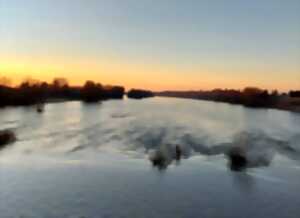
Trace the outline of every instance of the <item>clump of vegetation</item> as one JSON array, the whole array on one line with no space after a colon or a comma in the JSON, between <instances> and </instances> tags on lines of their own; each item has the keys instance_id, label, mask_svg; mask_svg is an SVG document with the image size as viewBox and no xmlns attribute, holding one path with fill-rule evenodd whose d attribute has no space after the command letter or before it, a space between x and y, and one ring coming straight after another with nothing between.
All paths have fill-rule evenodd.
<instances>
[{"instance_id":1,"label":"clump of vegetation","mask_svg":"<svg viewBox=\"0 0 300 218\"><path fill-rule=\"evenodd\" d=\"M246 169L248 162L245 151L240 147L233 147L229 150L228 154L229 164L230 169L234 171L241 171Z\"/></svg>"},{"instance_id":2,"label":"clump of vegetation","mask_svg":"<svg viewBox=\"0 0 300 218\"><path fill-rule=\"evenodd\" d=\"M0 149L4 148L7 145L12 143L16 141L16 137L13 131L9 130L4 130L0 131Z\"/></svg>"},{"instance_id":3,"label":"clump of vegetation","mask_svg":"<svg viewBox=\"0 0 300 218\"><path fill-rule=\"evenodd\" d=\"M118 86L103 86L99 83L95 83L92 81L87 81L84 86L81 90L81 99L86 102L96 102L101 100L112 99L122 99L125 91L124 87Z\"/></svg>"},{"instance_id":4,"label":"clump of vegetation","mask_svg":"<svg viewBox=\"0 0 300 218\"><path fill-rule=\"evenodd\" d=\"M159 146L160 147L156 150L151 152L149 156L149 160L151 161L153 166L159 168L157 169L162 170L167 169L167 167L175 160L178 164L181 159L183 155L182 152L183 152L181 147L178 145L174 146L169 144L166 144Z\"/></svg>"},{"instance_id":5,"label":"clump of vegetation","mask_svg":"<svg viewBox=\"0 0 300 218\"><path fill-rule=\"evenodd\" d=\"M146 90L136 89L131 89L127 94L128 98L141 99L143 98L154 97L154 93L150 91Z\"/></svg>"},{"instance_id":6,"label":"clump of vegetation","mask_svg":"<svg viewBox=\"0 0 300 218\"><path fill-rule=\"evenodd\" d=\"M160 150L158 151L157 151L150 157L150 161L151 161L153 166L156 167L161 170L166 169L168 166L170 161L168 159Z\"/></svg>"},{"instance_id":7,"label":"clump of vegetation","mask_svg":"<svg viewBox=\"0 0 300 218\"><path fill-rule=\"evenodd\" d=\"M88 102L96 102L102 100L104 97L103 92L103 88L101 84L95 83L91 81L87 81L81 91L81 97L83 101Z\"/></svg>"}]
</instances>

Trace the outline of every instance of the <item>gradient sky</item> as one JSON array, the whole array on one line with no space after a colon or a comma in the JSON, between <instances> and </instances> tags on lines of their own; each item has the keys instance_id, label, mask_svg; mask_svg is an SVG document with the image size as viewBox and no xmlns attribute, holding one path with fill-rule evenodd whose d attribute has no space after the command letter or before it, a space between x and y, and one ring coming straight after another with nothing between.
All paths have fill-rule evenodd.
<instances>
[{"instance_id":1,"label":"gradient sky","mask_svg":"<svg viewBox=\"0 0 300 218\"><path fill-rule=\"evenodd\" d=\"M181 89L242 88L246 86L258 86L263 88L284 90L300 88L300 0L254 0L250 1L236 0L89 0L0 0L0 76L10 77L16 83L28 76L38 79L50 81L54 77L67 77L72 84L82 84L87 78L107 84L123 85L127 87L146 88L155 90L174 89Z\"/></svg>"}]
</instances>

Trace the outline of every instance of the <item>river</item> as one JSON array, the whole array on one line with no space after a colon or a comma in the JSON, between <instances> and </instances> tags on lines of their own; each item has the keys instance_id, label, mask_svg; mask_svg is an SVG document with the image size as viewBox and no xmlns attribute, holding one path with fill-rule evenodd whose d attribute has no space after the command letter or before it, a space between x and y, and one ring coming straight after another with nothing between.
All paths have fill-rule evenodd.
<instances>
[{"instance_id":1,"label":"river","mask_svg":"<svg viewBox=\"0 0 300 218\"><path fill-rule=\"evenodd\" d=\"M78 101L46 104L44 113L38 114L34 108L28 107L6 108L0 110L0 129L12 129L16 133L17 141L0 151L0 218L95 218L122 217L126 218L141 217L169 218L196 217L251 217L300 218L300 114L272 109L252 109L241 106L206 101L157 97L142 100L132 100L128 99L107 101L97 104L85 104ZM228 163L227 151L231 146L245 146L249 151L249 159L252 163L251 167L239 172L231 170ZM154 167L151 161L158 154L163 155L166 160L160 165ZM174 156L176 145L182 150L180 160Z\"/></svg>"}]
</instances>

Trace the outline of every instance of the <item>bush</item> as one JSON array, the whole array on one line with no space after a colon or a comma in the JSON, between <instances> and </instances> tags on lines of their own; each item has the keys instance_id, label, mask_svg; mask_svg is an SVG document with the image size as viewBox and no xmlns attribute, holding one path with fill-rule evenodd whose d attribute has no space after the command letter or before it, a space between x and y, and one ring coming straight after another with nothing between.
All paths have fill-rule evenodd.
<instances>
[{"instance_id":1,"label":"bush","mask_svg":"<svg viewBox=\"0 0 300 218\"><path fill-rule=\"evenodd\" d=\"M8 144L12 143L16 141L16 137L14 133L15 132L13 132L9 130L2 130L4 131L0 131L0 149L4 147Z\"/></svg>"}]
</instances>

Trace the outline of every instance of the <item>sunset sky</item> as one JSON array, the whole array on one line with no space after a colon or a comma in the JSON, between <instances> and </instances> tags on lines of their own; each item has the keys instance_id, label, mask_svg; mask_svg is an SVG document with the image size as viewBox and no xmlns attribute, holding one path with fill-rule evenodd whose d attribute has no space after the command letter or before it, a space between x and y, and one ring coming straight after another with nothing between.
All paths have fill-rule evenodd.
<instances>
[{"instance_id":1,"label":"sunset sky","mask_svg":"<svg viewBox=\"0 0 300 218\"><path fill-rule=\"evenodd\" d=\"M0 0L0 76L10 77L15 84L27 77L49 81L56 77L65 77L73 84L82 84L85 80L90 79L106 84L123 85L127 88L145 88L155 90L176 90L226 88L242 88L246 86L256 86L269 89L287 90L300 88L300 0L254 0L250 1L236 0L94 0Z\"/></svg>"}]
</instances>

